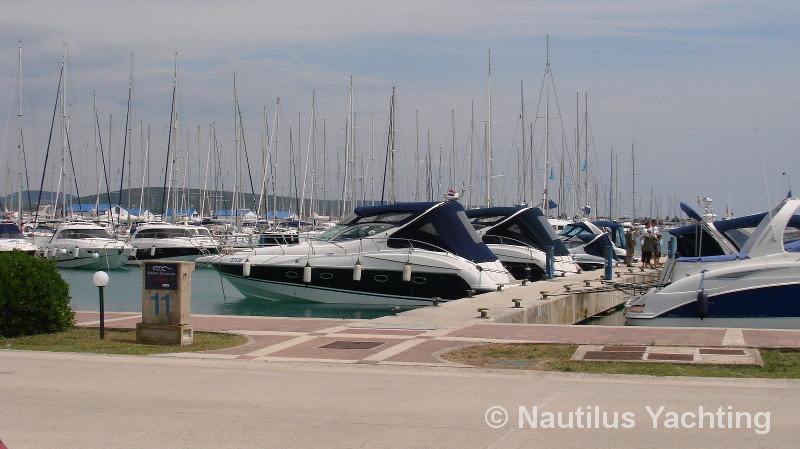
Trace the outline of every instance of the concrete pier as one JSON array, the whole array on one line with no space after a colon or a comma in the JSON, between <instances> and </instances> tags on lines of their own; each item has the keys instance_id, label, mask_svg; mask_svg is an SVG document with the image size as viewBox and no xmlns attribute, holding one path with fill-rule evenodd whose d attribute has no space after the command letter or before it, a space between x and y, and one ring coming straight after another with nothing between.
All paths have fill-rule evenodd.
<instances>
[{"instance_id":1,"label":"concrete pier","mask_svg":"<svg viewBox=\"0 0 800 449\"><path fill-rule=\"evenodd\" d=\"M447 328L488 322L530 324L574 324L622 304L631 296L618 288L602 283L603 270L595 270L564 277L504 287L501 291L486 293L470 298L465 298L440 304L438 307L425 307L404 312L394 316L388 316L369 321L374 326L401 326L420 329ZM614 282L637 284L657 282L660 270L620 267L614 269Z\"/></svg>"}]
</instances>

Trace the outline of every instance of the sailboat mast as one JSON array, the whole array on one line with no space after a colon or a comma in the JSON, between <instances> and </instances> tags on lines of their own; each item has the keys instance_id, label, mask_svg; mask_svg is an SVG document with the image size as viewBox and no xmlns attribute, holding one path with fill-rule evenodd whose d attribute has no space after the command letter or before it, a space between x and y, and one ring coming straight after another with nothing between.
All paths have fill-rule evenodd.
<instances>
[{"instance_id":1,"label":"sailboat mast","mask_svg":"<svg viewBox=\"0 0 800 449\"><path fill-rule=\"evenodd\" d=\"M277 191L279 186L278 181L278 175L277 164L279 160L279 149L278 142L280 107L280 98L277 98L275 111L273 131L273 139L275 155L272 166L272 195L273 199L272 203L273 217L273 225L275 222L278 208L277 201Z\"/></svg>"},{"instance_id":2,"label":"sailboat mast","mask_svg":"<svg viewBox=\"0 0 800 449\"><path fill-rule=\"evenodd\" d=\"M584 126L584 144L585 148L584 155L584 165L583 165L585 173L584 174L584 206L587 207L589 206L589 193L588 184L589 176L588 161L589 139L588 116L588 93L585 93L585 103ZM587 212L587 219L589 214Z\"/></svg>"},{"instance_id":3,"label":"sailboat mast","mask_svg":"<svg viewBox=\"0 0 800 449\"><path fill-rule=\"evenodd\" d=\"M344 172L342 188L342 198L339 213L340 217L344 216L346 211L348 196L348 183L350 160L351 155L350 155L352 143L352 130L353 126L352 122L353 118L353 78L351 74L350 79L348 102L348 113L346 127L345 131L346 135L344 153Z\"/></svg>"},{"instance_id":4,"label":"sailboat mast","mask_svg":"<svg viewBox=\"0 0 800 449\"><path fill-rule=\"evenodd\" d=\"M131 108L131 103L133 80L133 56L131 53L131 61L129 77L128 96L127 101L125 127L123 145L122 165L120 181L120 188L118 194L118 205L121 206L122 202L122 191L125 177L126 157L129 156L127 150L128 146L129 124ZM130 183L129 181L128 198L128 202L127 207L130 208ZM120 221L121 218L118 213L117 220L117 225L121 224ZM109 204L109 208L111 208L112 204Z\"/></svg>"},{"instance_id":5,"label":"sailboat mast","mask_svg":"<svg viewBox=\"0 0 800 449\"><path fill-rule=\"evenodd\" d=\"M545 85L545 132L544 173L543 198L542 205L545 216L549 217L549 195L548 188L550 172L549 149L550 138L549 119L549 87L547 84L547 78L550 74L549 41L549 35L547 35L546 42L546 64L544 81Z\"/></svg>"},{"instance_id":6,"label":"sailboat mast","mask_svg":"<svg viewBox=\"0 0 800 449\"><path fill-rule=\"evenodd\" d=\"M492 161L492 103L491 56L491 50L488 50L488 117L486 140L486 202L485 200L486 207L491 207Z\"/></svg>"},{"instance_id":7,"label":"sailboat mast","mask_svg":"<svg viewBox=\"0 0 800 449\"><path fill-rule=\"evenodd\" d=\"M469 146L469 172L467 181L469 186L470 186L467 204L468 207L473 204L473 197L471 188L474 184L473 183L473 174L474 168L473 164L474 156L474 137L475 131L474 108L474 100L471 104L471 118L470 123Z\"/></svg>"},{"instance_id":8,"label":"sailboat mast","mask_svg":"<svg viewBox=\"0 0 800 449\"><path fill-rule=\"evenodd\" d=\"M451 108L451 120L452 140L450 160L450 177L449 182L448 189L456 189L457 175L456 152L456 141L455 118L455 110Z\"/></svg>"},{"instance_id":9,"label":"sailboat mast","mask_svg":"<svg viewBox=\"0 0 800 449\"><path fill-rule=\"evenodd\" d=\"M632 174L632 190L631 194L632 198L632 218L634 221L637 217L636 203L635 176L635 162L634 145L632 142L631 147L631 152Z\"/></svg>"},{"instance_id":10,"label":"sailboat mast","mask_svg":"<svg viewBox=\"0 0 800 449\"><path fill-rule=\"evenodd\" d=\"M416 135L415 158L415 186L414 201L419 201L420 191L420 171L419 136L419 110L415 110L415 131Z\"/></svg>"},{"instance_id":11,"label":"sailboat mast","mask_svg":"<svg viewBox=\"0 0 800 449\"><path fill-rule=\"evenodd\" d=\"M580 199L580 174L581 170L580 157L580 131L579 108L579 93L576 91L576 115L575 138L576 171L575 174L575 189L573 217L577 217L581 210Z\"/></svg>"},{"instance_id":12,"label":"sailboat mast","mask_svg":"<svg viewBox=\"0 0 800 449\"><path fill-rule=\"evenodd\" d=\"M526 140L526 120L524 94L524 85L522 79L520 82L520 116L521 130L522 152L520 167L522 171L522 176L521 184L518 188L518 200L519 204L526 204L528 197L528 172L527 172L529 156L527 151Z\"/></svg>"},{"instance_id":13,"label":"sailboat mast","mask_svg":"<svg viewBox=\"0 0 800 449\"><path fill-rule=\"evenodd\" d=\"M23 138L22 115L22 102L21 98L22 82L22 43L20 39L18 46L17 82L17 103L18 107L17 122L17 133L18 139L17 152L17 156L22 156L25 167L25 175L27 180L27 164L24 151ZM21 229L23 224L22 188L23 190L22 173L23 175L22 167L19 167L19 172L18 207L18 225ZM28 187L29 208L30 206L30 188Z\"/></svg>"},{"instance_id":14,"label":"sailboat mast","mask_svg":"<svg viewBox=\"0 0 800 449\"><path fill-rule=\"evenodd\" d=\"M59 111L61 119L60 127L61 147L61 161L59 171L59 175L55 199L53 204L54 208L53 213L55 217L59 199L62 195L62 186L66 192L66 137L65 132L66 110L64 105L65 97L66 75L66 58L67 44L65 40L64 45L64 51L62 61L63 74L64 82L60 94ZM66 202L62 199L62 217L66 217Z\"/></svg>"},{"instance_id":15,"label":"sailboat mast","mask_svg":"<svg viewBox=\"0 0 800 449\"><path fill-rule=\"evenodd\" d=\"M175 111L177 84L177 51L174 55L175 58L173 80L173 88L171 106L169 129L168 133L167 152L165 166L165 171L163 188L162 193L162 218L166 221L169 203L169 196L168 181L170 177L171 166L170 161L172 146L172 142L173 132L175 125L176 112Z\"/></svg>"}]
</instances>

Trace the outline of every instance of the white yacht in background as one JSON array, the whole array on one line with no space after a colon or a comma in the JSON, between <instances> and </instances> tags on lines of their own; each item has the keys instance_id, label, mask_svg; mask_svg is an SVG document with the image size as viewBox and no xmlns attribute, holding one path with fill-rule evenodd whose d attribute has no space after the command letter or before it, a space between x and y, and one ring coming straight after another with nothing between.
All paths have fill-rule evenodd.
<instances>
[{"instance_id":1,"label":"white yacht in background","mask_svg":"<svg viewBox=\"0 0 800 449\"><path fill-rule=\"evenodd\" d=\"M354 304L372 304L414 306L429 305L437 298L446 301L465 297L472 291L479 293L496 290L498 286L512 283L514 279L476 233L459 203L453 201L437 203L407 203L357 208L337 225L317 237L294 244L259 248L230 255L202 257L197 261L210 263L245 296L272 300Z\"/></svg>"},{"instance_id":2,"label":"white yacht in background","mask_svg":"<svg viewBox=\"0 0 800 449\"><path fill-rule=\"evenodd\" d=\"M42 257L55 259L57 268L76 268L100 270L109 270L123 267L131 254L132 247L123 242L116 240L105 228L91 223L73 222L58 225L51 239L47 244L40 246L40 253Z\"/></svg>"},{"instance_id":3,"label":"white yacht in background","mask_svg":"<svg viewBox=\"0 0 800 449\"><path fill-rule=\"evenodd\" d=\"M591 222L587 220L573 223L567 226L561 231L560 236L575 261L584 269L589 270L604 268L605 260L604 252L606 247L611 247L614 253L614 260L624 260L625 256L624 241L624 229L622 225L616 222L604 221Z\"/></svg>"},{"instance_id":4,"label":"white yacht in background","mask_svg":"<svg viewBox=\"0 0 800 449\"><path fill-rule=\"evenodd\" d=\"M517 280L525 278L525 268L530 269L530 275L534 281L544 278L546 273L546 247L553 247L553 276L562 276L579 273L581 269L570 254L564 243L558 238L551 225L538 208L518 206L519 207L498 207L475 209L469 209L466 213L477 232L490 249Z\"/></svg>"},{"instance_id":5,"label":"white yacht in background","mask_svg":"<svg viewBox=\"0 0 800 449\"><path fill-rule=\"evenodd\" d=\"M219 253L221 246L218 240L213 237L211 233L205 226L182 225L159 222L142 225L136 228L127 241L132 246L134 250L128 263L132 265L139 265L144 261L153 260L192 261L204 255L214 255Z\"/></svg>"},{"instance_id":6,"label":"white yacht in background","mask_svg":"<svg viewBox=\"0 0 800 449\"><path fill-rule=\"evenodd\" d=\"M738 252L711 256L683 257L668 261L658 285L639 298L632 299L625 305L626 323L635 325L800 328L800 262L796 252L787 251L783 238L788 224L800 205L800 199L792 198L785 200L776 208L765 216ZM698 216L699 223L703 226L704 220Z\"/></svg>"},{"instance_id":7,"label":"white yacht in background","mask_svg":"<svg viewBox=\"0 0 800 449\"><path fill-rule=\"evenodd\" d=\"M0 252L5 251L11 251L15 250L24 252L30 254L35 254L37 251L37 247L27 240L16 224L9 222L4 223L0 223Z\"/></svg>"}]
</instances>

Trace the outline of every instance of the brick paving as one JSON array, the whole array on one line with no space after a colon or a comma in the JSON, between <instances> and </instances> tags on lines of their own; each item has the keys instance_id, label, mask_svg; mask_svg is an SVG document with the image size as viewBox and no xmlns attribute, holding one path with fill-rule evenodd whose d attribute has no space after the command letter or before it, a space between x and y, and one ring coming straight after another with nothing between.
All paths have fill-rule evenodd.
<instances>
[{"instance_id":1,"label":"brick paving","mask_svg":"<svg viewBox=\"0 0 800 449\"><path fill-rule=\"evenodd\" d=\"M373 328L371 320L194 315L190 318L195 331L232 332L248 336L249 342L238 347L200 353L185 353L174 356L187 357L217 357L247 360L255 362L290 360L356 363L442 365L451 364L438 356L449 350L470 345L494 342L525 343L588 344L611 346L680 346L718 348L725 352L734 347L775 348L800 348L800 330L632 327L474 323L452 324L439 328L432 326L428 329L410 329L400 324L395 328L384 324ZM111 312L105 314L106 328L133 329L141 319L141 314ZM81 311L75 313L77 326L98 327L99 312ZM376 347L357 349L343 349L357 342L378 342ZM332 348L325 345L343 341Z\"/></svg>"}]
</instances>

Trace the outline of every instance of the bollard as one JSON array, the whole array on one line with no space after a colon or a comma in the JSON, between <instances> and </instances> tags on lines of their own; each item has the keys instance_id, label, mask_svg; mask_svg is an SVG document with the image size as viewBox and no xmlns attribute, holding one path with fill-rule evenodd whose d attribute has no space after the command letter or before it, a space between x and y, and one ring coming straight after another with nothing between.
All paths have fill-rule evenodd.
<instances>
[{"instance_id":1,"label":"bollard","mask_svg":"<svg viewBox=\"0 0 800 449\"><path fill-rule=\"evenodd\" d=\"M479 318L488 318L488 308L478 308L477 310L480 314Z\"/></svg>"},{"instance_id":2,"label":"bollard","mask_svg":"<svg viewBox=\"0 0 800 449\"><path fill-rule=\"evenodd\" d=\"M389 308L389 311L392 316L396 316L400 308L398 306L394 306Z\"/></svg>"},{"instance_id":3,"label":"bollard","mask_svg":"<svg viewBox=\"0 0 800 449\"><path fill-rule=\"evenodd\" d=\"M524 269L523 281L533 280L532 277L532 271L530 267L528 266L527 265Z\"/></svg>"},{"instance_id":4,"label":"bollard","mask_svg":"<svg viewBox=\"0 0 800 449\"><path fill-rule=\"evenodd\" d=\"M545 246L546 262L546 279L553 279L554 275L554 246Z\"/></svg>"},{"instance_id":5,"label":"bollard","mask_svg":"<svg viewBox=\"0 0 800 449\"><path fill-rule=\"evenodd\" d=\"M570 292L571 291L571 287L573 286L569 285L565 285L564 288L566 292Z\"/></svg>"},{"instance_id":6,"label":"bollard","mask_svg":"<svg viewBox=\"0 0 800 449\"><path fill-rule=\"evenodd\" d=\"M609 280L613 279L613 260L614 262L613 254L614 254L611 246L607 246L602 250L604 251L605 267L604 276L605 280Z\"/></svg>"},{"instance_id":7,"label":"bollard","mask_svg":"<svg viewBox=\"0 0 800 449\"><path fill-rule=\"evenodd\" d=\"M476 291L474 290L467 290L466 293L467 293L467 297L471 298L475 296Z\"/></svg>"},{"instance_id":8,"label":"bollard","mask_svg":"<svg viewBox=\"0 0 800 449\"><path fill-rule=\"evenodd\" d=\"M433 306L437 307L439 305L439 301L442 299L439 297L434 297L433 300Z\"/></svg>"},{"instance_id":9,"label":"bollard","mask_svg":"<svg viewBox=\"0 0 800 449\"><path fill-rule=\"evenodd\" d=\"M522 287L523 286L526 286L527 284L527 279L525 279L523 278L521 282Z\"/></svg>"},{"instance_id":10,"label":"bollard","mask_svg":"<svg viewBox=\"0 0 800 449\"><path fill-rule=\"evenodd\" d=\"M582 281L584 282L586 287L590 287L591 285L591 280L586 280Z\"/></svg>"},{"instance_id":11,"label":"bollard","mask_svg":"<svg viewBox=\"0 0 800 449\"><path fill-rule=\"evenodd\" d=\"M502 284L498 284L497 287L496 291L500 292L501 290L502 292Z\"/></svg>"},{"instance_id":12,"label":"bollard","mask_svg":"<svg viewBox=\"0 0 800 449\"><path fill-rule=\"evenodd\" d=\"M522 299L518 298L515 298L511 300L514 304L513 308L521 308L521 303Z\"/></svg>"}]
</instances>

